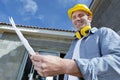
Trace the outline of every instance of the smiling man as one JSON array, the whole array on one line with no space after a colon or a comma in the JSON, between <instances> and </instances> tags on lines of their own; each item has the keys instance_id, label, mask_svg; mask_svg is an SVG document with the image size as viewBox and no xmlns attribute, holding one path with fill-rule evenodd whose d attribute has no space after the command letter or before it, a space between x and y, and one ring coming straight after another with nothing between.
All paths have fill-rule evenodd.
<instances>
[{"instance_id":1,"label":"smiling man","mask_svg":"<svg viewBox=\"0 0 120 80\"><path fill-rule=\"evenodd\" d=\"M35 70L42 76L44 77L47 76L52 76L60 74L65 74L64 80L120 80L120 36L115 32L111 29L103 27L103 28L98 29L94 27L93 29L91 26L92 17L92 13L90 10L86 5L82 4L77 4L72 8L68 10L68 15L73 24L76 29L75 39L73 41L69 50L64 59L57 57L48 55L46 56L36 54L30 57L34 65Z\"/></svg>"}]
</instances>

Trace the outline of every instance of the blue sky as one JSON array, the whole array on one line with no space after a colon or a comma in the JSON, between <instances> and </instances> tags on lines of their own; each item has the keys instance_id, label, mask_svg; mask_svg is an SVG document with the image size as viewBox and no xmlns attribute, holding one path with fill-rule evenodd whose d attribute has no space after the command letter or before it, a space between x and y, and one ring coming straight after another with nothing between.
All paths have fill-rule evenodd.
<instances>
[{"instance_id":1,"label":"blue sky","mask_svg":"<svg viewBox=\"0 0 120 80\"><path fill-rule=\"evenodd\" d=\"M10 23L8 19L9 17L13 17L14 20L16 24L24 25L29 26L33 26L45 28L52 28L59 29L70 30L74 30L74 28L71 22L68 17L67 13L68 9L72 7L76 4L79 3L83 3L89 6L92 0L0 0L0 22Z\"/></svg>"}]
</instances>

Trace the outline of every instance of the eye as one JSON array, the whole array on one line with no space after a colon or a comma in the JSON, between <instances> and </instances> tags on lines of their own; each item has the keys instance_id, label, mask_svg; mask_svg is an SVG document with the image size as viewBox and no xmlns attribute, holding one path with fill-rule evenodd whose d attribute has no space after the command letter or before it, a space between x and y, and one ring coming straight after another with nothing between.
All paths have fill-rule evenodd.
<instances>
[{"instance_id":1,"label":"eye","mask_svg":"<svg viewBox=\"0 0 120 80\"><path fill-rule=\"evenodd\" d=\"M72 19L75 19L76 17L77 16L72 16Z\"/></svg>"},{"instance_id":2,"label":"eye","mask_svg":"<svg viewBox=\"0 0 120 80\"><path fill-rule=\"evenodd\" d=\"M79 18L84 16L84 14L78 14L78 16Z\"/></svg>"}]
</instances>

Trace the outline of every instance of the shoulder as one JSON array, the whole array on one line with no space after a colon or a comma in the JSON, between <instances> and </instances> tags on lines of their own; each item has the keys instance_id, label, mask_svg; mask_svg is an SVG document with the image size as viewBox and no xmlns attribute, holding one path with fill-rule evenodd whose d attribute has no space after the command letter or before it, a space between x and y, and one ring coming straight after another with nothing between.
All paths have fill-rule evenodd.
<instances>
[{"instance_id":1,"label":"shoulder","mask_svg":"<svg viewBox=\"0 0 120 80\"><path fill-rule=\"evenodd\" d=\"M120 37L113 29L105 27L102 27L98 29L98 33L104 38L108 38L108 37L112 39L112 38L116 38L120 39Z\"/></svg>"},{"instance_id":2,"label":"shoulder","mask_svg":"<svg viewBox=\"0 0 120 80\"><path fill-rule=\"evenodd\" d=\"M110 28L104 27L99 28L99 29L95 27L94 26L91 30L92 33L99 32L105 32L114 31Z\"/></svg>"},{"instance_id":3,"label":"shoulder","mask_svg":"<svg viewBox=\"0 0 120 80\"><path fill-rule=\"evenodd\" d=\"M106 27L102 27L98 29L101 31L114 31L110 28Z\"/></svg>"},{"instance_id":4,"label":"shoulder","mask_svg":"<svg viewBox=\"0 0 120 80\"><path fill-rule=\"evenodd\" d=\"M102 27L97 30L100 34L106 35L109 34L117 34L115 31L110 28L106 27Z\"/></svg>"},{"instance_id":5,"label":"shoulder","mask_svg":"<svg viewBox=\"0 0 120 80\"><path fill-rule=\"evenodd\" d=\"M106 27L102 27L98 29L99 28L94 27L91 29L91 33L100 34L105 34L112 31L112 29Z\"/></svg>"},{"instance_id":6,"label":"shoulder","mask_svg":"<svg viewBox=\"0 0 120 80\"><path fill-rule=\"evenodd\" d=\"M102 27L98 29L96 27L96 30L94 30L94 35L99 35L99 37L105 38L110 37L114 37L112 36L116 37L120 37L115 31L110 28L106 27Z\"/></svg>"}]
</instances>

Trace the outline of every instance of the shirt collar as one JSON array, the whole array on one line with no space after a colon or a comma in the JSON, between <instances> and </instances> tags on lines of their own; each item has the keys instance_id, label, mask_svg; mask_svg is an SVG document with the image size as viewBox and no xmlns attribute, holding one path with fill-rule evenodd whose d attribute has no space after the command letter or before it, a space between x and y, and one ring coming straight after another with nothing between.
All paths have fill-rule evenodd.
<instances>
[{"instance_id":1,"label":"shirt collar","mask_svg":"<svg viewBox=\"0 0 120 80\"><path fill-rule=\"evenodd\" d=\"M90 35L90 34L94 34L98 29L95 27L91 28L91 29L87 36L84 37L86 37ZM75 39L77 39L76 37ZM75 36L74 35L74 37L75 37Z\"/></svg>"},{"instance_id":2,"label":"shirt collar","mask_svg":"<svg viewBox=\"0 0 120 80\"><path fill-rule=\"evenodd\" d=\"M91 33L95 33L98 29L95 27L93 27L90 31Z\"/></svg>"}]
</instances>

